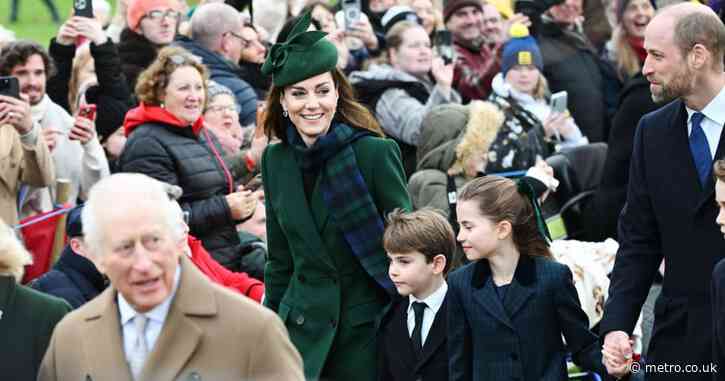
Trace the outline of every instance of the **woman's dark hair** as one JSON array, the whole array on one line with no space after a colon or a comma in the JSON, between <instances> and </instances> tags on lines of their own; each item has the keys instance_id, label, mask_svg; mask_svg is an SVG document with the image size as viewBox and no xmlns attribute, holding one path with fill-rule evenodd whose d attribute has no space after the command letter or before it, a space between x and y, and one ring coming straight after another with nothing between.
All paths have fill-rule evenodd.
<instances>
[{"instance_id":1,"label":"woman's dark hair","mask_svg":"<svg viewBox=\"0 0 725 381\"><path fill-rule=\"evenodd\" d=\"M367 130L378 136L384 136L383 132L379 124L375 118L366 107L356 101L352 87L342 72L337 68L330 71L337 90L339 95L337 106L333 122L339 122L344 123L354 128ZM286 87L278 87L273 85L270 91L266 102L265 115L263 124L265 133L270 139L275 137L286 143L287 141L286 130L288 121L283 115L281 100Z\"/></svg>"},{"instance_id":2,"label":"woman's dark hair","mask_svg":"<svg viewBox=\"0 0 725 381\"><path fill-rule=\"evenodd\" d=\"M461 190L458 196L458 202L469 201L475 201L481 215L496 223L507 221L512 225L512 239L517 248L522 255L534 256L551 257L551 253L537 226L537 222L532 204L528 197L520 193L515 182L510 179L498 176L487 175L473 180L466 184Z\"/></svg>"},{"instance_id":3,"label":"woman's dark hair","mask_svg":"<svg viewBox=\"0 0 725 381\"><path fill-rule=\"evenodd\" d=\"M55 67L52 59L43 47L39 44L35 42L26 40L20 40L8 44L3 47L0 53L0 75L5 76L9 76L11 72L16 66L25 64L30 57L34 55L39 55L44 63L46 78L49 78L55 75Z\"/></svg>"}]
</instances>

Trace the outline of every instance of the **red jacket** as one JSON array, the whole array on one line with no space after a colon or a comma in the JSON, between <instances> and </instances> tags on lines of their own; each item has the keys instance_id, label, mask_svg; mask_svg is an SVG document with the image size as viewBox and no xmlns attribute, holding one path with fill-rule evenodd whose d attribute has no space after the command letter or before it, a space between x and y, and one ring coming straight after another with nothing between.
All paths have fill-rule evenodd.
<instances>
[{"instance_id":1,"label":"red jacket","mask_svg":"<svg viewBox=\"0 0 725 381\"><path fill-rule=\"evenodd\" d=\"M495 75L499 73L501 69L500 65L502 45L498 44L489 46L483 42L478 50L473 50L464 44L459 42L455 42L454 46L457 56L456 62L454 68L454 75L453 86L461 95L466 103L471 100L486 100L491 91L492 81Z\"/></svg>"},{"instance_id":2,"label":"red jacket","mask_svg":"<svg viewBox=\"0 0 725 381\"><path fill-rule=\"evenodd\" d=\"M188 244L191 250L191 259L200 271L206 275L209 279L218 284L232 289L256 301L261 303L262 297L264 293L264 286L263 282L253 278L242 272L236 273L227 269L214 260L208 252L204 248L201 241L189 235L188 240Z\"/></svg>"}]
</instances>

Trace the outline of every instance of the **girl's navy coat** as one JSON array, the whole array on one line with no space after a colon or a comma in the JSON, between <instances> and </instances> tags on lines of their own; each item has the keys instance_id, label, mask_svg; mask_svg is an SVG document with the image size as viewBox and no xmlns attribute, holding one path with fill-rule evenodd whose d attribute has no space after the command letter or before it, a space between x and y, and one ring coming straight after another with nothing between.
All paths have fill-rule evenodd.
<instances>
[{"instance_id":1,"label":"girl's navy coat","mask_svg":"<svg viewBox=\"0 0 725 381\"><path fill-rule=\"evenodd\" d=\"M448 308L448 343L450 380L513 380L528 381L567 380L565 360L567 352L571 352L575 362L585 368L604 374L598 338L589 331L587 317L581 308L570 270L564 265L543 257L532 257L522 254L502 304L497 295L487 259L483 259L461 268L449 275ZM561 339L563 334L567 344Z\"/></svg>"}]
</instances>

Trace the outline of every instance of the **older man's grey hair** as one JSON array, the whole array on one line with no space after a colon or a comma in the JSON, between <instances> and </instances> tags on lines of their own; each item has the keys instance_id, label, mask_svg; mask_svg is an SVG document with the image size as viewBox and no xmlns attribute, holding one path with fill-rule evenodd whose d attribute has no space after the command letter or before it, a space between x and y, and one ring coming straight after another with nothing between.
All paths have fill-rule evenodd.
<instances>
[{"instance_id":1,"label":"older man's grey hair","mask_svg":"<svg viewBox=\"0 0 725 381\"><path fill-rule=\"evenodd\" d=\"M197 8L191 19L191 38L204 47L210 50L214 51L218 48L219 42L223 34L231 32L239 35L242 25L241 16L237 10L231 6L223 3L209 3L204 4Z\"/></svg>"},{"instance_id":2,"label":"older man's grey hair","mask_svg":"<svg viewBox=\"0 0 725 381\"><path fill-rule=\"evenodd\" d=\"M97 256L103 254L103 243L105 239L103 226L107 223L108 215L125 210L130 211L142 208L146 210L155 210L159 215L171 239L177 242L183 238L183 233L179 226L179 219L178 206L168 193L169 185L142 174L132 173L118 173L102 179L91 188L87 201L82 211L82 218L84 239L92 255Z\"/></svg>"}]
</instances>

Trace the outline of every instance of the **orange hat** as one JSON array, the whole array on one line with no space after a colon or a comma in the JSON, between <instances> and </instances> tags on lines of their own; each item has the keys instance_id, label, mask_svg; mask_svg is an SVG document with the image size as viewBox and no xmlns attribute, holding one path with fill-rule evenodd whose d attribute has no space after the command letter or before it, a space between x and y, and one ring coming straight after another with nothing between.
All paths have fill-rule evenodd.
<instances>
[{"instance_id":1,"label":"orange hat","mask_svg":"<svg viewBox=\"0 0 725 381\"><path fill-rule=\"evenodd\" d=\"M131 0L128 5L126 18L129 29L137 32L138 30L141 19L149 12L155 9L162 8L180 9L179 4L176 0Z\"/></svg>"}]
</instances>

